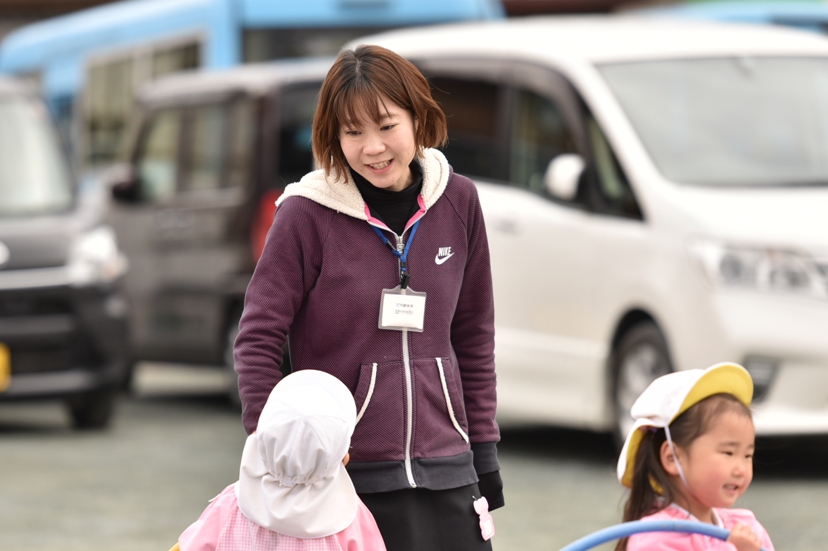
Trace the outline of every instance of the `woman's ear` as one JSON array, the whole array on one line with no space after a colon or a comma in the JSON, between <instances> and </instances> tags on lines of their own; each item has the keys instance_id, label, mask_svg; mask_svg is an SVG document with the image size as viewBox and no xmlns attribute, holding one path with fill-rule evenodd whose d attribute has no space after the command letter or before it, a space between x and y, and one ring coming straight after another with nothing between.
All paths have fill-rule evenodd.
<instances>
[{"instance_id":1,"label":"woman's ear","mask_svg":"<svg viewBox=\"0 0 828 551\"><path fill-rule=\"evenodd\" d=\"M660 448L660 459L662 467L667 474L671 476L679 476L679 474L675 454L673 453L673 449L668 441L664 441Z\"/></svg>"}]
</instances>

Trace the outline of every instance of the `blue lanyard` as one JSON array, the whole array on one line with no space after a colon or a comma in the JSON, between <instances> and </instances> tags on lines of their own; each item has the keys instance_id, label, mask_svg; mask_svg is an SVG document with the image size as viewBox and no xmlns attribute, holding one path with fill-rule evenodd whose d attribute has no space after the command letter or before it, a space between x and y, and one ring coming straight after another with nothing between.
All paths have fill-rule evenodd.
<instances>
[{"instance_id":1,"label":"blue lanyard","mask_svg":"<svg viewBox=\"0 0 828 551\"><path fill-rule=\"evenodd\" d=\"M375 226L370 225L383 242L400 261L400 285L401 289L407 289L409 282L409 274L407 268L407 259L409 251L417 230L420 220L417 220L411 228L411 232L402 253L398 251L396 247L390 242L380 229Z\"/></svg>"}]
</instances>

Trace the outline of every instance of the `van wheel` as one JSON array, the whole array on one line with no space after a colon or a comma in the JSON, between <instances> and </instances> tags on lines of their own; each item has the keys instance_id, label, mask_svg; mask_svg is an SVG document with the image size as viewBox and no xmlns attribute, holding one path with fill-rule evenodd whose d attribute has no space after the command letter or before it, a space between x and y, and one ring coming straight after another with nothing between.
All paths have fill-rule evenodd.
<instances>
[{"instance_id":1,"label":"van wheel","mask_svg":"<svg viewBox=\"0 0 828 551\"><path fill-rule=\"evenodd\" d=\"M628 433L634 422L630 414L631 406L649 384L657 378L672 371L672 367L666 341L658 327L653 322L643 322L634 326L623 335L614 351L612 364L614 377L613 386L614 424L614 440L618 450L622 447Z\"/></svg>"},{"instance_id":2,"label":"van wheel","mask_svg":"<svg viewBox=\"0 0 828 551\"><path fill-rule=\"evenodd\" d=\"M67 407L73 422L73 428L80 430L93 430L106 428L113 414L115 402L120 390L108 388L85 394L67 401Z\"/></svg>"}]
</instances>

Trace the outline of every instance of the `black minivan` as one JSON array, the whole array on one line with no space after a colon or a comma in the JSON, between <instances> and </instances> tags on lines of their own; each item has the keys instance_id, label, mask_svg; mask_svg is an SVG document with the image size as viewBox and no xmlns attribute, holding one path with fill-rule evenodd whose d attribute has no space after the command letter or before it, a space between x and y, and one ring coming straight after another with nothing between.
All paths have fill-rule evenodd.
<instances>
[{"instance_id":1,"label":"black minivan","mask_svg":"<svg viewBox=\"0 0 828 551\"><path fill-rule=\"evenodd\" d=\"M105 205L101 191L77 183L48 110L37 94L25 83L0 78L0 401L43 399L64 400L76 429L101 428L107 425L127 371L127 302L120 287L127 265L112 228L104 223Z\"/></svg>"},{"instance_id":2,"label":"black minivan","mask_svg":"<svg viewBox=\"0 0 828 551\"><path fill-rule=\"evenodd\" d=\"M334 59L302 59L252 65L221 71L173 75L150 84L139 93L124 164L111 168L106 178L114 199L107 212L121 246L131 262L125 282L131 306L130 339L134 360L226 366L230 399L239 400L231 354L245 293L275 213L275 201L286 186L314 168L310 142L312 121L319 88Z\"/></svg>"}]
</instances>

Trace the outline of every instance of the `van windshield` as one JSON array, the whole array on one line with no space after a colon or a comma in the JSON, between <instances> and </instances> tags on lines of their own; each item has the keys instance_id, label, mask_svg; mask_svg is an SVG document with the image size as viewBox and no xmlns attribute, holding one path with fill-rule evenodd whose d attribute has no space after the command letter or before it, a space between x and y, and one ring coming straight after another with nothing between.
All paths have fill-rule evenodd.
<instances>
[{"instance_id":1,"label":"van windshield","mask_svg":"<svg viewBox=\"0 0 828 551\"><path fill-rule=\"evenodd\" d=\"M24 98L0 96L0 217L25 216L66 210L71 207L73 200L72 180L55 131L45 108L39 103Z\"/></svg>"},{"instance_id":2,"label":"van windshield","mask_svg":"<svg viewBox=\"0 0 828 551\"><path fill-rule=\"evenodd\" d=\"M681 183L712 185L759 185L766 186L828 184L828 58L733 57L729 58L674 60L608 64L597 67L621 104L657 167L666 178Z\"/></svg>"}]
</instances>

